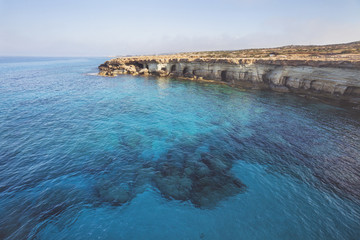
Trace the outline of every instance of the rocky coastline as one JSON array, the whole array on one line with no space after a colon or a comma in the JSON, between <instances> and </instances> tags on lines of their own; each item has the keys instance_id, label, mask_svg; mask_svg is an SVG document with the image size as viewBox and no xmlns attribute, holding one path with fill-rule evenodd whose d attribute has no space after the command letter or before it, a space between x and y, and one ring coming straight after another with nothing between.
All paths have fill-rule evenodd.
<instances>
[{"instance_id":1,"label":"rocky coastline","mask_svg":"<svg viewBox=\"0 0 360 240\"><path fill-rule=\"evenodd\" d=\"M341 103L349 104L359 109L360 103L360 55L354 55L350 58L343 57L331 58L322 56L315 58L296 56L272 56L257 58L243 58L229 57L225 58L213 57L206 57L199 55L187 55L179 54L177 55L147 56L114 58L99 66L99 75L104 76L115 76L123 74L166 77L183 78L190 80L211 81L229 85L236 87L258 89L268 89L283 92L292 92L308 96L337 101Z\"/></svg>"}]
</instances>

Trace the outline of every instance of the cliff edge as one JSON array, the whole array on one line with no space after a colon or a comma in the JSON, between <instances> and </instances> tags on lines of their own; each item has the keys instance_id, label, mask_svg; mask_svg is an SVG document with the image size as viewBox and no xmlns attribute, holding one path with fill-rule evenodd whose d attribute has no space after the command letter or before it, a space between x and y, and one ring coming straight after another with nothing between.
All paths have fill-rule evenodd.
<instances>
[{"instance_id":1,"label":"cliff edge","mask_svg":"<svg viewBox=\"0 0 360 240\"><path fill-rule=\"evenodd\" d=\"M360 42L320 46L289 46L278 48L204 52L182 53L170 55L122 57L109 60L99 66L99 75L106 76L115 76L121 74L166 76L184 78L192 80L209 80L237 87L244 87L264 89L286 92L293 92L336 100L353 104L359 107L360 101Z\"/></svg>"}]
</instances>

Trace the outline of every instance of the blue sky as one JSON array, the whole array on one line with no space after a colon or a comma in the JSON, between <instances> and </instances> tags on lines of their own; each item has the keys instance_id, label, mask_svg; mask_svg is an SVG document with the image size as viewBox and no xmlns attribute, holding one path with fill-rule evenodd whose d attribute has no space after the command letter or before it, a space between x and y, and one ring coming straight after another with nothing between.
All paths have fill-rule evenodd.
<instances>
[{"instance_id":1,"label":"blue sky","mask_svg":"<svg viewBox=\"0 0 360 240\"><path fill-rule=\"evenodd\" d=\"M360 40L360 0L304 0L300 1L286 0L192 0L174 1L156 0L152 1L77 0L0 0L0 56L108 56L134 54L154 54L174 52L209 50L225 50L262 47L272 47L293 44L324 44L356 41Z\"/></svg>"}]
</instances>

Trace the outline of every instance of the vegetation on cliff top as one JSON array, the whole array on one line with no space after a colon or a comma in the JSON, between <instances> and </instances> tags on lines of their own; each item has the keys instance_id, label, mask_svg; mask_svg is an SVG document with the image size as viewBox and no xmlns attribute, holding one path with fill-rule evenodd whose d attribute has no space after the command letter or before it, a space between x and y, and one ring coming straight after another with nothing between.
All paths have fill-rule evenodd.
<instances>
[{"instance_id":1,"label":"vegetation on cliff top","mask_svg":"<svg viewBox=\"0 0 360 240\"><path fill-rule=\"evenodd\" d=\"M250 59L264 59L295 60L311 60L334 61L360 61L360 41L342 44L322 45L293 45L274 48L267 48L249 49L239 50L217 51L186 52L182 53L151 56L152 59L161 58L177 58L198 59L196 58L205 59L233 58ZM151 57L149 56L140 56L143 57Z\"/></svg>"},{"instance_id":2,"label":"vegetation on cliff top","mask_svg":"<svg viewBox=\"0 0 360 240\"><path fill-rule=\"evenodd\" d=\"M182 53L188 56L188 54L195 55L203 57L212 57L216 58L220 57L229 58L255 58L278 57L285 56L289 57L293 56L300 57L329 57L333 56L352 57L360 57L360 41L349 43L343 44L321 45L313 45L305 46L293 45L275 48L269 48L251 49L228 51L208 51L202 52Z\"/></svg>"}]
</instances>

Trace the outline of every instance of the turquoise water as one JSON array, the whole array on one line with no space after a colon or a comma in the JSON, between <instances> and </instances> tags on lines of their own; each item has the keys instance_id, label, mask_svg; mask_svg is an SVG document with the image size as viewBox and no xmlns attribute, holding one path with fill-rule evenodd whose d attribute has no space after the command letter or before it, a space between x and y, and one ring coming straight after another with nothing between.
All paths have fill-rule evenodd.
<instances>
[{"instance_id":1,"label":"turquoise water","mask_svg":"<svg viewBox=\"0 0 360 240\"><path fill-rule=\"evenodd\" d=\"M360 239L360 124L359 111L332 106L288 94L254 91L242 91L221 85L185 81L127 76L108 78L91 75L105 59L85 58L0 58L0 239L295 239Z\"/></svg>"}]
</instances>

